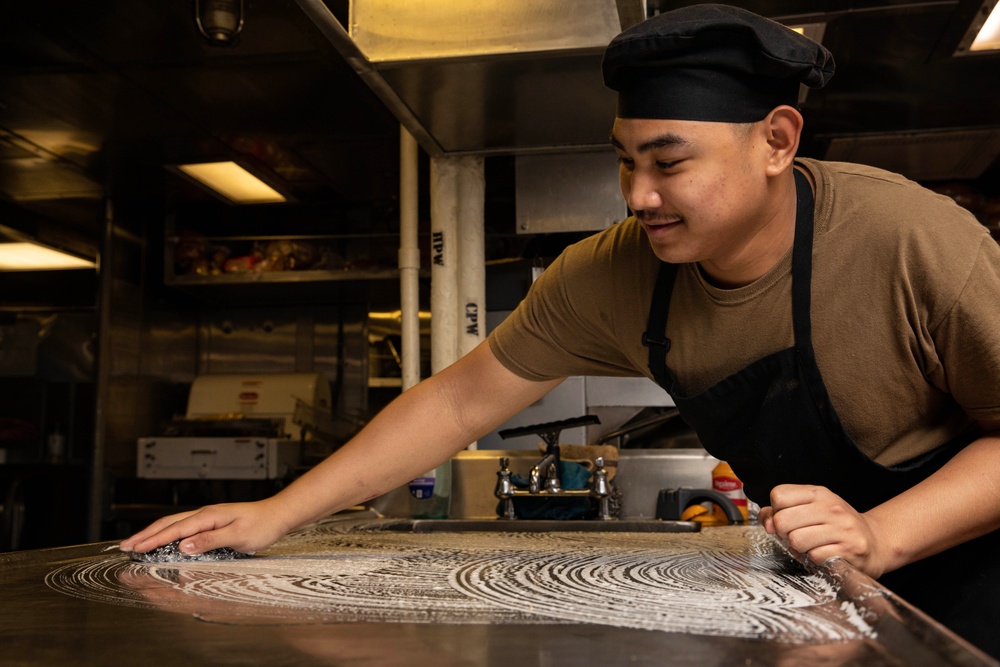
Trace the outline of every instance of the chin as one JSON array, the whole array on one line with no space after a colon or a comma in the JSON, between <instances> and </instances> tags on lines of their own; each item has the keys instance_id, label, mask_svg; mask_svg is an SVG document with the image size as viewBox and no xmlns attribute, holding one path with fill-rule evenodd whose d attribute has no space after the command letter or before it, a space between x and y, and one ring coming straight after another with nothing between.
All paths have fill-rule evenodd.
<instances>
[{"instance_id":1,"label":"chin","mask_svg":"<svg viewBox=\"0 0 1000 667\"><path fill-rule=\"evenodd\" d=\"M697 262L698 259L695 253L675 245L659 245L650 243L651 247L654 254L660 261L675 264L680 264Z\"/></svg>"}]
</instances>

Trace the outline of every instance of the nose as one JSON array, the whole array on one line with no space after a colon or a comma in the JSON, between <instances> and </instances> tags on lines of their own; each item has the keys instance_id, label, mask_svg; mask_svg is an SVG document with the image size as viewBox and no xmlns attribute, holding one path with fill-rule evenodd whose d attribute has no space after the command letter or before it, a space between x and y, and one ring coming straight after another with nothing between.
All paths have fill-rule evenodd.
<instances>
[{"instance_id":1,"label":"nose","mask_svg":"<svg viewBox=\"0 0 1000 667\"><path fill-rule=\"evenodd\" d=\"M661 208L663 201L657 189L655 179L639 170L635 170L629 174L623 174L621 184L624 196L631 211L654 210Z\"/></svg>"}]
</instances>

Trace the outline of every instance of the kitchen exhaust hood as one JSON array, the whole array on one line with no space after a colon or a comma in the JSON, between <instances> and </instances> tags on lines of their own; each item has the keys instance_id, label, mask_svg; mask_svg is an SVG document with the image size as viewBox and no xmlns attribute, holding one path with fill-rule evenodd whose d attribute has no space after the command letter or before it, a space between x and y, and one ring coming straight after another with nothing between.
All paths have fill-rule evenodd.
<instances>
[{"instance_id":1,"label":"kitchen exhaust hood","mask_svg":"<svg viewBox=\"0 0 1000 667\"><path fill-rule=\"evenodd\" d=\"M310 19L430 155L515 155L520 162L525 156L563 154L566 159L608 151L607 137L615 111L615 94L603 86L601 63L605 46L620 31L646 18L646 0L486 0L476 3L444 3L437 0L351 0L346 28L321 0L295 0ZM748 8L800 29L808 36L829 44L838 59L838 76L833 85L799 101L810 106L803 155L861 162L893 170L917 180L976 179L993 165L1000 151L992 98L974 104L983 74L990 72L988 58L940 58L935 43L949 44L951 27L964 14L933 0L905 4L873 0L857 11L833 5L818 11L806 2L775 5L759 1ZM908 73L904 82L879 78L899 66ZM933 88L931 84L957 87L963 103ZM668 10L681 3L648 3L651 12ZM892 46L881 50L888 30L894 35Z\"/></svg>"},{"instance_id":2,"label":"kitchen exhaust hood","mask_svg":"<svg viewBox=\"0 0 1000 667\"><path fill-rule=\"evenodd\" d=\"M976 179L993 164L1000 152L1000 127L951 130L946 129L916 132L900 132L831 137L823 159L866 164L902 174L913 180L924 181L965 180Z\"/></svg>"},{"instance_id":3,"label":"kitchen exhaust hood","mask_svg":"<svg viewBox=\"0 0 1000 667\"><path fill-rule=\"evenodd\" d=\"M345 29L321 0L297 0L298 4L429 154L510 154L605 147L615 108L615 95L603 86L600 64L605 45L624 28L639 22L645 17L645 0L527 0L515 3L487 0L475 3L444 3L434 0L413 0L404 4L387 0L351 0L349 26Z\"/></svg>"}]
</instances>

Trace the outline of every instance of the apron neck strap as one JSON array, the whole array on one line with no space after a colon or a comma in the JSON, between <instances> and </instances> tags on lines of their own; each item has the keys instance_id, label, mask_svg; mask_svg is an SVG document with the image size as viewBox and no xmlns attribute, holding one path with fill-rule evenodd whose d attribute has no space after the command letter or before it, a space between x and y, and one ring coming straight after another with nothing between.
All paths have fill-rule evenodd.
<instances>
[{"instance_id":1,"label":"apron neck strap","mask_svg":"<svg viewBox=\"0 0 1000 667\"><path fill-rule=\"evenodd\" d=\"M797 205L796 210L796 220L792 261L792 289L793 327L796 347L800 349L804 346L811 346L811 280L814 219L814 196L807 178L800 170L793 168L796 188Z\"/></svg>"},{"instance_id":2,"label":"apron neck strap","mask_svg":"<svg viewBox=\"0 0 1000 667\"><path fill-rule=\"evenodd\" d=\"M810 184L802 172L793 168L796 188L796 216L792 263L793 328L797 348L801 344L810 345L811 335L810 317L811 291L812 246L814 222L814 198ZM666 355L670 349L671 342L665 335L672 291L678 268L677 264L661 263L653 294L646 330L642 335L642 344L649 348L648 364L654 379L662 387L670 391L672 382L666 371Z\"/></svg>"}]
</instances>

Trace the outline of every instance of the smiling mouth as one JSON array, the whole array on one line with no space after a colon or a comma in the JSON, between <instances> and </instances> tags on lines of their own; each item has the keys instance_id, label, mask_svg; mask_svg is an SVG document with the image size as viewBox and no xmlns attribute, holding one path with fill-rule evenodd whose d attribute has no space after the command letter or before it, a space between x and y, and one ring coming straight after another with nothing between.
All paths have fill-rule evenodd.
<instances>
[{"instance_id":1,"label":"smiling mouth","mask_svg":"<svg viewBox=\"0 0 1000 667\"><path fill-rule=\"evenodd\" d=\"M658 219L654 218L640 217L640 221L647 231L655 231L675 226L683 222L683 218L669 219Z\"/></svg>"}]
</instances>

